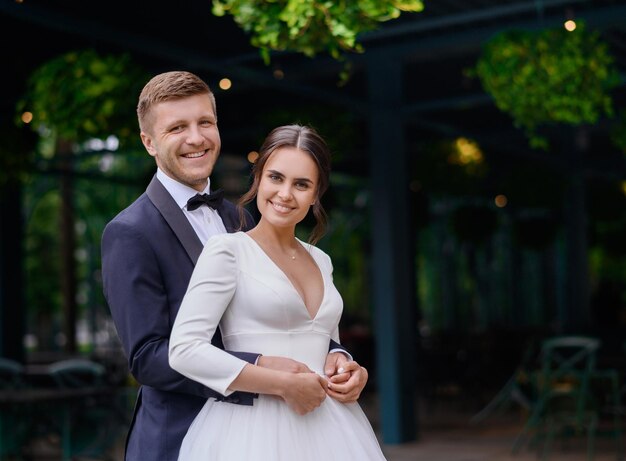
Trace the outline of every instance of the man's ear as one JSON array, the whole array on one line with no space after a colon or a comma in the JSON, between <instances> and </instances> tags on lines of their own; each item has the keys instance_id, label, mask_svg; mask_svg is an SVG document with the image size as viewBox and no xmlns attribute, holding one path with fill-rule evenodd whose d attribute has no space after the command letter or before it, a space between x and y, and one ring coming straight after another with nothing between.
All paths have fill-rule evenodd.
<instances>
[{"instance_id":1,"label":"man's ear","mask_svg":"<svg viewBox=\"0 0 626 461\"><path fill-rule=\"evenodd\" d=\"M157 153L155 148L153 144L152 137L142 131L140 134L141 140L144 146L148 152L151 156L156 157Z\"/></svg>"}]
</instances>

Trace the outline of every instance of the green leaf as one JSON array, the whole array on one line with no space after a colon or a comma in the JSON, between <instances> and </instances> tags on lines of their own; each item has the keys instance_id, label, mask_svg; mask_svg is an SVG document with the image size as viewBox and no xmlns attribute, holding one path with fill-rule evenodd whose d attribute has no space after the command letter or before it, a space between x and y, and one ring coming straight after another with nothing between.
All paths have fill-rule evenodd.
<instances>
[{"instance_id":1,"label":"green leaf","mask_svg":"<svg viewBox=\"0 0 626 461\"><path fill-rule=\"evenodd\" d=\"M513 117L514 124L526 131L532 146L545 148L545 140L536 136L536 128L543 124L558 123L574 125L597 122L602 116L612 116L612 101L610 92L619 83L619 75L606 45L600 39L599 34L587 31L583 23L579 22L577 29L573 32L568 32L563 29L546 29L538 32L518 31L507 31L496 36L485 45L482 55L474 67L466 72L479 78L485 90L493 96L496 106Z\"/></svg>"},{"instance_id":2,"label":"green leaf","mask_svg":"<svg viewBox=\"0 0 626 461\"><path fill-rule=\"evenodd\" d=\"M148 75L139 66L133 63L128 55L99 55L93 50L88 50L70 52L49 61L34 71L27 83L26 93L17 105L18 115L26 109L33 113L33 122L29 125L38 133L43 128L51 130L66 141L81 142L92 137L106 137L110 135L117 135L121 138L124 133L129 133L127 127L136 125L136 115L133 105L128 104L128 94L138 94Z\"/></svg>"},{"instance_id":3,"label":"green leaf","mask_svg":"<svg viewBox=\"0 0 626 461\"><path fill-rule=\"evenodd\" d=\"M215 16L232 15L235 21L247 32L251 33L250 41L252 45L260 48L265 64L269 63L270 51L293 50L312 57L324 51L339 60L344 52L363 52L363 46L356 42L359 35L376 28L378 23L398 18L402 12L416 13L423 10L423 2L419 0L353 0L349 1L291 0L214 0L212 10Z\"/></svg>"}]
</instances>

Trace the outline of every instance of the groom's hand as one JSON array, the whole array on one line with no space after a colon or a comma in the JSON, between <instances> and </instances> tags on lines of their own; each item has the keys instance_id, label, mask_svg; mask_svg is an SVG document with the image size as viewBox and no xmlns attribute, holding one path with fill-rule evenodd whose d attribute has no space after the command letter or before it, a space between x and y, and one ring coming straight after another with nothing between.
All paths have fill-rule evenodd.
<instances>
[{"instance_id":1,"label":"groom's hand","mask_svg":"<svg viewBox=\"0 0 626 461\"><path fill-rule=\"evenodd\" d=\"M277 356L267 356L261 355L255 364L265 368L293 373L312 373L312 371L303 363L289 358Z\"/></svg>"}]
</instances>

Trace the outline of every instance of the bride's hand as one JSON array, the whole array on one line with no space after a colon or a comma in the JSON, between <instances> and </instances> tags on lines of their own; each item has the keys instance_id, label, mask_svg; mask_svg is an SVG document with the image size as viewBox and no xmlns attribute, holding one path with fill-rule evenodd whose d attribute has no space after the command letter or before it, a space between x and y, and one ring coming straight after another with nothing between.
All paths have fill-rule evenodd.
<instances>
[{"instance_id":1,"label":"bride's hand","mask_svg":"<svg viewBox=\"0 0 626 461\"><path fill-rule=\"evenodd\" d=\"M263 355L258 358L256 365L265 368L282 371L293 373L313 373L305 364L289 358L277 356L265 356Z\"/></svg>"},{"instance_id":2,"label":"bride's hand","mask_svg":"<svg viewBox=\"0 0 626 461\"><path fill-rule=\"evenodd\" d=\"M314 373L298 373L289 375L281 396L285 401L294 411L300 415L306 414L312 411L322 403L326 396L326 390L327 383L326 379Z\"/></svg>"}]
</instances>

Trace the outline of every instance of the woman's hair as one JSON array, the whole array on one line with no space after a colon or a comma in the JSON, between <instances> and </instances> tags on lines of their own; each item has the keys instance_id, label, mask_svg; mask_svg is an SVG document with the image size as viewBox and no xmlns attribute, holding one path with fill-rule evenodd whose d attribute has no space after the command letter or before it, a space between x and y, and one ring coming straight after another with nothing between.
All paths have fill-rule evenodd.
<instances>
[{"instance_id":1,"label":"woman's hair","mask_svg":"<svg viewBox=\"0 0 626 461\"><path fill-rule=\"evenodd\" d=\"M242 227L244 223L244 207L256 197L264 167L269 157L276 149L286 147L294 147L308 154L314 161L318 169L318 181L316 189L316 198L312 207L316 223L308 239L309 243L316 244L324 234L326 230L327 216L320 200L328 188L330 177L330 151L325 141L312 127L293 124L278 127L272 130L266 138L259 151L259 156L252 169L252 175L253 181L250 189L240 199L238 203L241 222Z\"/></svg>"},{"instance_id":2,"label":"woman's hair","mask_svg":"<svg viewBox=\"0 0 626 461\"><path fill-rule=\"evenodd\" d=\"M194 74L186 71L171 71L156 75L145 85L139 97L137 108L137 113L140 130L145 132L151 129L152 121L150 116L151 108L156 104L166 101L182 99L202 94L206 94L210 97L215 116L217 117L215 98L210 88L201 78Z\"/></svg>"}]
</instances>

